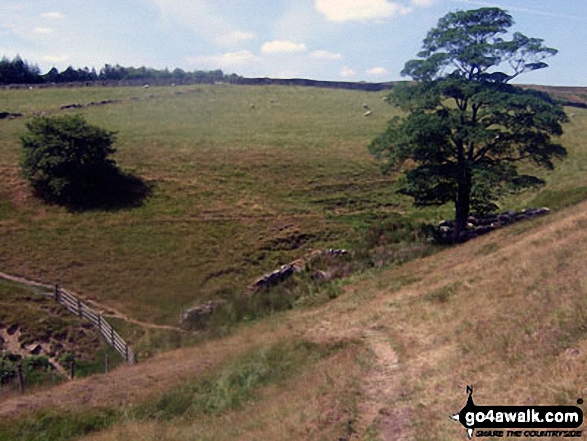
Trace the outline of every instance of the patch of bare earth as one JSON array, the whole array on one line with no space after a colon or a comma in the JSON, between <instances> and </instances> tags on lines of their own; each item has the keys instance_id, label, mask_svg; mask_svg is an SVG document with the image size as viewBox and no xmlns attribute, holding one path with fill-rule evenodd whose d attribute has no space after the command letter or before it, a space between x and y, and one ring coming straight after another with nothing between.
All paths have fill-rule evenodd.
<instances>
[{"instance_id":1,"label":"patch of bare earth","mask_svg":"<svg viewBox=\"0 0 587 441\"><path fill-rule=\"evenodd\" d=\"M362 385L362 395L359 402L359 420L357 426L357 437L361 438L372 430L376 439L385 441L410 439L406 436L409 425L410 408L396 408L395 403L401 395L401 385L399 379L399 362L398 357L389 340L384 334L373 329L367 329L363 337L364 341L372 351L373 357Z\"/></svg>"},{"instance_id":2,"label":"patch of bare earth","mask_svg":"<svg viewBox=\"0 0 587 441\"><path fill-rule=\"evenodd\" d=\"M11 353L20 355L24 358L25 357L30 356L32 350L37 347L41 347L43 353L47 353L51 352L49 344L45 342L36 342L23 347L19 341L20 335L20 330L16 330L13 334L10 334L7 329L0 329L0 339L4 342L0 344L0 349L4 349ZM54 357L50 357L49 361L59 373L67 376L68 374Z\"/></svg>"},{"instance_id":3,"label":"patch of bare earth","mask_svg":"<svg viewBox=\"0 0 587 441\"><path fill-rule=\"evenodd\" d=\"M376 324L377 319L373 317L374 311L371 305L366 304L358 309L341 313L346 307L343 302L336 302L333 312L305 332L305 337L317 341L323 341L341 339L357 339L363 342L369 353L363 372L359 388L360 394L357 400L358 412L353 427L353 434L347 439L354 440L374 439L385 441L410 439L410 407L398 406L402 394L399 358L392 345L392 341L386 334L381 324Z\"/></svg>"}]
</instances>

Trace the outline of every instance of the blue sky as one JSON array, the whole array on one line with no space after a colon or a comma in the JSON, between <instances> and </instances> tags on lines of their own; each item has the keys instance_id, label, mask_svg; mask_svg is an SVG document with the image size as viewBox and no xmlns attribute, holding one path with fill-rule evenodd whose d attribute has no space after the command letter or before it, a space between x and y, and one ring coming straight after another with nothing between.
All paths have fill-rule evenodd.
<instances>
[{"instance_id":1,"label":"blue sky","mask_svg":"<svg viewBox=\"0 0 587 441\"><path fill-rule=\"evenodd\" d=\"M546 45L558 49L559 54L547 61L551 67L521 76L519 82L535 84L587 86L587 0L498 0L344 0L0 0L0 54L11 58L18 54L24 59L36 64L44 71L52 67L102 67L104 63L172 69L176 67L191 71L217 69L246 76L299 77L328 80L373 81L399 80L405 62L415 57L427 32L447 12L459 9L473 9L484 6L498 6L512 13L516 23L512 29L531 37L543 38Z\"/></svg>"}]
</instances>

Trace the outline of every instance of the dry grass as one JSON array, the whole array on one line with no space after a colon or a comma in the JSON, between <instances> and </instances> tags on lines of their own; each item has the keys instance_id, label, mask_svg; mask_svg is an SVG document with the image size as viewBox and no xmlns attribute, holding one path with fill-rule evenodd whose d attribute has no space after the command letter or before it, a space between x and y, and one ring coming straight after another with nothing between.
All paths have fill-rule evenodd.
<instances>
[{"instance_id":1,"label":"dry grass","mask_svg":"<svg viewBox=\"0 0 587 441\"><path fill-rule=\"evenodd\" d=\"M375 322L385 326L387 335L395 340L400 356L400 373L405 390L394 406L409 406L412 410L413 439L455 439L461 435L462 427L447 420L447 414L460 410L466 401L465 385L475 386L477 404L573 404L587 393L587 372L585 368L587 344L587 282L584 269L587 258L587 203L540 221L534 228L517 236L505 230L432 257L405 265L400 273L423 278L391 294L382 291L362 316L376 316ZM374 281L369 280L355 289L372 292ZM386 274L392 279L400 275L395 271Z\"/></svg>"},{"instance_id":2,"label":"dry grass","mask_svg":"<svg viewBox=\"0 0 587 441\"><path fill-rule=\"evenodd\" d=\"M264 388L256 399L245 408L217 416L203 416L194 421L192 419L169 422L148 422L129 419L111 430L88 438L93 441L109 441L130 439L159 440L163 441L204 440L221 440L234 439L254 441L259 439L274 440L303 439L322 440L343 439L353 431L352 423L356 415L355 396L361 372L356 360L360 353L360 347L354 347L320 362L302 374L294 377L279 386L273 385Z\"/></svg>"},{"instance_id":3,"label":"dry grass","mask_svg":"<svg viewBox=\"0 0 587 441\"><path fill-rule=\"evenodd\" d=\"M474 385L477 404L574 404L578 397L585 397L587 344L587 286L584 269L587 258L587 202L553 215L530 222L522 229L508 228L435 255L383 272L355 276L336 300L316 308L279 314L254 325L242 327L236 335L158 356L141 365L117 370L108 377L84 380L75 390L91 397L84 407L108 403L109 391L117 391L110 405L123 410L128 404L151 400L173 387L203 372L211 372L224 361L251 348L299 339L329 345L341 341L362 341L317 364L305 367L284 383L264 386L259 396L242 407L213 416L202 415L187 420L153 421L124 417L110 430L93 436L92 440L143 439L321 439L325 439L450 440L464 437L462 427L448 419L448 415L461 409L466 401L465 385ZM67 384L51 392L50 402L69 408L80 405ZM40 395L24 401L20 413L34 402L37 409L50 403ZM14 400L0 406L5 409L17 404Z\"/></svg>"}]
</instances>

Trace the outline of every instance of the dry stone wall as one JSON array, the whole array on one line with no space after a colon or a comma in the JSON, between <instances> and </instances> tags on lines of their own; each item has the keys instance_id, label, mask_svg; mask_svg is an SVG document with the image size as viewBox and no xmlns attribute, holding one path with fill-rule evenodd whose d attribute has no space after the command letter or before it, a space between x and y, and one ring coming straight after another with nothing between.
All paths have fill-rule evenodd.
<instances>
[{"instance_id":1,"label":"dry stone wall","mask_svg":"<svg viewBox=\"0 0 587 441\"><path fill-rule=\"evenodd\" d=\"M516 222L547 214L551 211L547 207L540 208L529 208L519 212L511 210L498 214L492 213L484 216L478 215L473 215L469 216L466 231L461 232L459 238L458 242L464 242ZM454 236L455 220L445 220L439 223L437 230L437 240L444 243L449 243L454 242Z\"/></svg>"}]
</instances>

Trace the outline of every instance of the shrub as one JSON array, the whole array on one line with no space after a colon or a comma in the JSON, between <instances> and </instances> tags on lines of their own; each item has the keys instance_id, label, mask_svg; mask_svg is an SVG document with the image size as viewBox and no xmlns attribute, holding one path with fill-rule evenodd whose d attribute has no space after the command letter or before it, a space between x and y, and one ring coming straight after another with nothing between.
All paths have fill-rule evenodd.
<instances>
[{"instance_id":1,"label":"shrub","mask_svg":"<svg viewBox=\"0 0 587 441\"><path fill-rule=\"evenodd\" d=\"M113 145L115 138L115 133L88 124L80 114L71 116L37 117L26 124L28 131L21 139L23 148L21 165L23 176L30 181L36 194L47 201L68 205L83 203L85 199L92 199L101 193L101 185L107 177L118 174L115 162L107 157L115 152Z\"/></svg>"},{"instance_id":2,"label":"shrub","mask_svg":"<svg viewBox=\"0 0 587 441\"><path fill-rule=\"evenodd\" d=\"M0 354L0 386L8 383L16 374L16 369L14 364L9 358L4 356Z\"/></svg>"}]
</instances>

